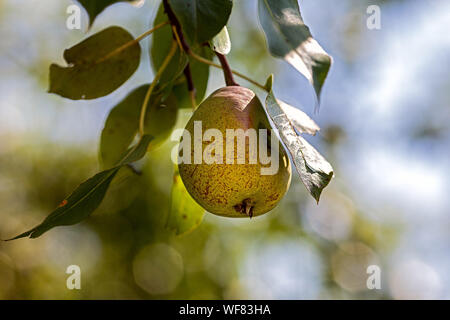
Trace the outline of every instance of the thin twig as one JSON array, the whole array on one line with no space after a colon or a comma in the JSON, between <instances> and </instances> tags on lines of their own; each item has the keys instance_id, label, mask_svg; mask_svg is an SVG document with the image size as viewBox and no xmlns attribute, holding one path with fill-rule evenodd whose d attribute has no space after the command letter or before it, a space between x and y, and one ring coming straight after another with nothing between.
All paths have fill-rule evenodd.
<instances>
[{"instance_id":1,"label":"thin twig","mask_svg":"<svg viewBox=\"0 0 450 320\"><path fill-rule=\"evenodd\" d=\"M184 49L179 36L178 37L178 32L176 31L176 27L172 25L172 33L175 39L176 40L181 52L185 51L184 50Z\"/></svg>"},{"instance_id":2,"label":"thin twig","mask_svg":"<svg viewBox=\"0 0 450 320\"><path fill-rule=\"evenodd\" d=\"M145 118L148 105L151 95L159 79L166 68L170 61L173 57L174 56L177 49L177 44L175 40L172 43L172 45L168 54L164 60L161 66L157 72L146 94L141 110L139 125L139 133L141 137L144 135L145 122Z\"/></svg>"},{"instance_id":3,"label":"thin twig","mask_svg":"<svg viewBox=\"0 0 450 320\"><path fill-rule=\"evenodd\" d=\"M102 62L112 57L113 56L118 54L133 45L139 42L143 39L162 27L169 24L169 20L159 24L139 36L135 39L126 43L118 48L117 48L105 56L99 59L97 62L98 63Z\"/></svg>"},{"instance_id":4,"label":"thin twig","mask_svg":"<svg viewBox=\"0 0 450 320\"><path fill-rule=\"evenodd\" d=\"M248 77L244 75L243 74L233 70L231 70L233 74L249 82L263 90L267 91L267 88L263 85ZM201 62L217 68L222 69L222 66L202 57L198 55L191 51L189 54L190 54L190 56L197 60Z\"/></svg>"}]
</instances>

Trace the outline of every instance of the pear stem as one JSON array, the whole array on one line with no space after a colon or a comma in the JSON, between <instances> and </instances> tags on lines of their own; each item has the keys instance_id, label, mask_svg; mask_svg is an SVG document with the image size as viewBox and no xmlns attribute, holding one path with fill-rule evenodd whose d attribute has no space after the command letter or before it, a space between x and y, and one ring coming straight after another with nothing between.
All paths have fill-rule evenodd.
<instances>
[{"instance_id":1,"label":"pear stem","mask_svg":"<svg viewBox=\"0 0 450 320\"><path fill-rule=\"evenodd\" d=\"M220 62L224 74L225 80L227 86L238 86L240 85L235 82L233 74L226 58L225 55L215 52Z\"/></svg>"}]
</instances>

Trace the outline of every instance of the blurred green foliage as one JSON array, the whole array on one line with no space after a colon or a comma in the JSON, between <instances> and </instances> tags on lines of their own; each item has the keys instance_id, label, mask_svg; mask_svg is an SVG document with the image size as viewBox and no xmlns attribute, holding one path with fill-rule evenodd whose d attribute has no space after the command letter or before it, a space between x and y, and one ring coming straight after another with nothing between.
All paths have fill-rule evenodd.
<instances>
[{"instance_id":1,"label":"blurred green foliage","mask_svg":"<svg viewBox=\"0 0 450 320\"><path fill-rule=\"evenodd\" d=\"M340 167L336 151L347 139L346 130L337 124L322 128L323 143L321 150L333 164L338 175L323 194L320 205L316 206L296 175L288 193L279 206L269 214L250 220L234 220L206 214L203 223L195 231L180 237L165 229L170 202L170 193L174 168L169 156L174 143L168 141L137 164L139 175L123 167L113 181L102 205L89 219L77 226L56 228L36 240L23 239L13 242L0 242L0 299L230 299L253 298L355 298L383 299L391 297L387 286L380 290L366 290L366 269L369 264L385 265L385 256L395 249L403 229L402 225L371 220L364 214L346 189L345 181L339 177ZM8 238L39 223L80 183L98 171L97 137L78 143L61 141L37 132L17 131L12 124L9 130L0 130L0 237ZM77 42L84 35L64 29L64 9L71 1L50 8L60 10L47 14L46 32L30 47L17 45L12 39L20 37L22 31L9 27L4 43L13 43L12 50L30 50L24 61L12 56L6 45L0 44L0 66L6 65L4 70L18 69L43 92L47 85L46 71L51 61L62 57L56 50ZM235 7L228 27L232 42L231 60L235 68L261 79L283 66L268 55L262 30L246 16L243 1L235 1ZM341 22L348 37L337 46L349 67L358 54L345 54L346 48L357 48L361 38L354 24L354 16L347 14ZM73 264L80 265L82 274L82 290L66 289L66 267ZM17 15L10 2L0 1L1 27L7 26L5 15L19 24L27 17ZM223 83L222 75L212 69L208 92ZM34 102L36 110L55 100L62 105L60 98L46 97ZM156 13L156 9L147 4L138 16L149 22L148 12ZM182 127L189 117L189 111L183 109L177 127ZM109 21L101 14L96 21L104 28ZM121 100L115 95L112 101L106 100L109 109ZM10 81L11 73L1 73L1 82ZM142 30L143 26L133 20L129 26ZM148 82L149 75L146 69L143 77ZM72 104L60 108L77 108Z\"/></svg>"}]
</instances>

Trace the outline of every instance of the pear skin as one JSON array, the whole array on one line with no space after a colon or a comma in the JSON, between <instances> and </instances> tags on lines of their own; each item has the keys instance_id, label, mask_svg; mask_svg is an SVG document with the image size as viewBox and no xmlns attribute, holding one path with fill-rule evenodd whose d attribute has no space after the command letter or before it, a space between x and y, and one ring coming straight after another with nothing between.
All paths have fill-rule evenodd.
<instances>
[{"instance_id":1,"label":"pear skin","mask_svg":"<svg viewBox=\"0 0 450 320\"><path fill-rule=\"evenodd\" d=\"M278 156L272 155L278 162L278 170L271 175L261 174L261 169L270 167L270 164L262 164L258 152L257 161L250 163L250 154L249 139L245 137L245 151L239 152L237 139L231 140L234 145L234 153L230 155L226 153L227 139L227 129L240 129L244 130L253 129L258 133L260 129L268 129L269 133L264 142L270 155L271 150L270 125L261 103L252 90L239 86L227 86L216 91L203 101L195 111L185 128L190 134L190 148L181 148L179 158L186 159L180 154L190 151L190 161L182 161L179 165L180 175L186 188L191 196L205 209L209 212L217 215L229 217L249 217L261 215L268 212L274 208L282 198L288 189L291 181L291 170L289 158L278 140L275 141L278 146ZM217 145L211 154L219 159L223 159L222 163L207 163L203 157L200 163L195 163L194 158L195 144L201 144L202 156L207 148L211 148L212 142L216 142L214 137L207 141L203 138L195 140L194 130L195 124L201 122L202 134L209 129L218 129L222 135L222 144ZM231 164L226 161L227 157L235 161ZM258 147L261 137L257 134ZM181 140L180 147L184 144Z\"/></svg>"}]
</instances>

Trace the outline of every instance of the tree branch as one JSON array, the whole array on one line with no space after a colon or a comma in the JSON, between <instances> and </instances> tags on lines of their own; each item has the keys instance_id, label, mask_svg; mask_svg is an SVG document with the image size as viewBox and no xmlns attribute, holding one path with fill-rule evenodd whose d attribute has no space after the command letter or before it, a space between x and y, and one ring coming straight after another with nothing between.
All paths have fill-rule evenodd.
<instances>
[{"instance_id":1,"label":"tree branch","mask_svg":"<svg viewBox=\"0 0 450 320\"><path fill-rule=\"evenodd\" d=\"M190 66L189 62L184 69L184 74L187 81L188 91L195 91L194 83L192 77Z\"/></svg>"},{"instance_id":2,"label":"tree branch","mask_svg":"<svg viewBox=\"0 0 450 320\"><path fill-rule=\"evenodd\" d=\"M176 33L178 36L183 49L188 55L191 51L189 46L186 41L182 32L181 26L175 14L171 8L168 2L168 0L163 0L163 2L164 10L167 15L172 26L175 27ZM176 41L177 39L175 33L173 36Z\"/></svg>"},{"instance_id":3,"label":"tree branch","mask_svg":"<svg viewBox=\"0 0 450 320\"><path fill-rule=\"evenodd\" d=\"M196 105L196 91L192 76L192 75L190 67L190 63L188 63L185 68L184 71L184 75L186 79L191 103L193 109L195 109Z\"/></svg>"}]
</instances>

